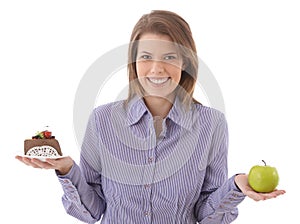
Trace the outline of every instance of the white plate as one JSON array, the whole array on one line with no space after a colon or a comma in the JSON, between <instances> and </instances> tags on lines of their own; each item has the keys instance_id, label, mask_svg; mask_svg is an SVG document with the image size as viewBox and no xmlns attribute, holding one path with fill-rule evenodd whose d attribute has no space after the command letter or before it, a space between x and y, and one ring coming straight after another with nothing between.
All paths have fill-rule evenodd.
<instances>
[{"instance_id":1,"label":"white plate","mask_svg":"<svg viewBox=\"0 0 300 224\"><path fill-rule=\"evenodd\" d=\"M67 157L67 155L59 156L53 156L49 157L43 156L32 156L24 155L20 155L20 156L28 158L32 158L30 159L34 158L38 159L44 162L45 162L47 158L52 159L58 159Z\"/></svg>"}]
</instances>

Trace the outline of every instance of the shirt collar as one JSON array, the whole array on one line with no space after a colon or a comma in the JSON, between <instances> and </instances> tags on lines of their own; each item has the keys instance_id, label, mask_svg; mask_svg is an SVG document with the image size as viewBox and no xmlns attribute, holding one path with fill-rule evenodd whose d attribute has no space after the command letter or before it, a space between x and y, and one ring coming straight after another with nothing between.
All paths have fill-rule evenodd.
<instances>
[{"instance_id":1,"label":"shirt collar","mask_svg":"<svg viewBox=\"0 0 300 224\"><path fill-rule=\"evenodd\" d=\"M193 113L192 109L193 107L193 103L189 106L184 104L179 98L180 97L176 97L174 101L174 103L167 117L168 118L172 120L175 123L184 128L188 130L191 130L193 122Z\"/></svg>"},{"instance_id":2,"label":"shirt collar","mask_svg":"<svg viewBox=\"0 0 300 224\"><path fill-rule=\"evenodd\" d=\"M131 99L129 100L128 105L128 112L127 123L129 126L134 124L137 123L148 110L148 109L145 104L143 98L136 95Z\"/></svg>"},{"instance_id":3,"label":"shirt collar","mask_svg":"<svg viewBox=\"0 0 300 224\"><path fill-rule=\"evenodd\" d=\"M192 103L189 107L183 104L179 98L180 97L176 97L174 101L174 103L169 113L166 118L168 118L180 126L188 130L191 130L193 122L193 110L191 110L194 104ZM129 126L134 124L138 122L143 116L143 115L147 113L151 114L150 113L142 97L136 96L135 96L129 101L128 106L128 114L127 123Z\"/></svg>"}]
</instances>

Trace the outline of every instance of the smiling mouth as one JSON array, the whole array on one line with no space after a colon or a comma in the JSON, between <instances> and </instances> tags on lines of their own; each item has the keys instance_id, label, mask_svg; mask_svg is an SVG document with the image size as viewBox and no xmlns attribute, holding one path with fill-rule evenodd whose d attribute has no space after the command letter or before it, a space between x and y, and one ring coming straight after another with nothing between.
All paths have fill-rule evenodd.
<instances>
[{"instance_id":1,"label":"smiling mouth","mask_svg":"<svg viewBox=\"0 0 300 224\"><path fill-rule=\"evenodd\" d=\"M169 77L164 77L166 78L147 78L150 82L154 84L159 85L166 83L169 79Z\"/></svg>"}]
</instances>

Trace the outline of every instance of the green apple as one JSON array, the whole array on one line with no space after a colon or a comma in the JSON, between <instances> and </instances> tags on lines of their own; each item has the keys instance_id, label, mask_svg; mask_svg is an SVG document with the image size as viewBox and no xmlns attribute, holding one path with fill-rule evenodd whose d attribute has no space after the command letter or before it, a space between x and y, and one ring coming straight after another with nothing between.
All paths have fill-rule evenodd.
<instances>
[{"instance_id":1,"label":"green apple","mask_svg":"<svg viewBox=\"0 0 300 224\"><path fill-rule=\"evenodd\" d=\"M272 192L277 186L279 181L279 176L276 168L275 167L267 166L264 160L262 160L264 164L264 166L256 165L251 168L249 173L248 176L248 181L251 188L257 192L266 193Z\"/></svg>"}]
</instances>

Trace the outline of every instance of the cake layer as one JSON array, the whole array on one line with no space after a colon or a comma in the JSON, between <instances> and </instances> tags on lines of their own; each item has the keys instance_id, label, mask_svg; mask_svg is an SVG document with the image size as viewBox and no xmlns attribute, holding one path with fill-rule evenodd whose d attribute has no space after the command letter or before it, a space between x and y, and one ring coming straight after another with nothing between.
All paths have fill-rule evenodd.
<instances>
[{"instance_id":1,"label":"cake layer","mask_svg":"<svg viewBox=\"0 0 300 224\"><path fill-rule=\"evenodd\" d=\"M31 154L41 154L41 153L45 154L49 154L49 158L53 153L56 153L52 151L55 150L58 154L58 155L62 156L62 152L58 141L56 139L52 138L53 139L26 139L24 142L24 154L27 155L29 150Z\"/></svg>"}]
</instances>

